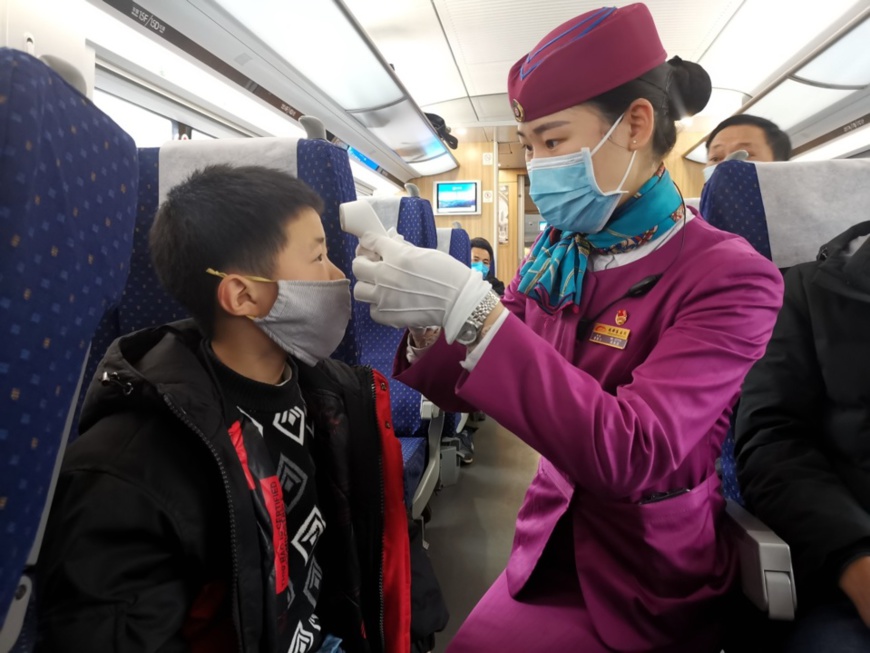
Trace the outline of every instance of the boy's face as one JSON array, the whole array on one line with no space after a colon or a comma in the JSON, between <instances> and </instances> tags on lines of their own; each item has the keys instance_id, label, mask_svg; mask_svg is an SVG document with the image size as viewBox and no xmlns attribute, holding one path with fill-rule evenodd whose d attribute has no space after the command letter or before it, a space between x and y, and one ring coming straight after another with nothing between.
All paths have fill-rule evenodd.
<instances>
[{"instance_id":1,"label":"boy's face","mask_svg":"<svg viewBox=\"0 0 870 653\"><path fill-rule=\"evenodd\" d=\"M278 254L271 278L277 280L316 281L326 281L344 279L345 275L328 259L324 232L320 216L313 208L304 207L293 219L289 220L285 228L287 242L283 250Z\"/></svg>"}]
</instances>

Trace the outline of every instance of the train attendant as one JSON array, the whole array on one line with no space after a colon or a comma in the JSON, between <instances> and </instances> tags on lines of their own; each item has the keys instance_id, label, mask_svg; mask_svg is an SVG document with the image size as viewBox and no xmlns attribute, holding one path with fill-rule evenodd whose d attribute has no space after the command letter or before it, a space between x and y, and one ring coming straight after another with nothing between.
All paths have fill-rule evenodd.
<instances>
[{"instance_id":1,"label":"train attendant","mask_svg":"<svg viewBox=\"0 0 870 653\"><path fill-rule=\"evenodd\" d=\"M764 351L782 301L782 279L777 269L739 237L714 229L687 209L662 160L676 142L675 121L704 107L711 93L709 77L699 66L666 55L646 5L592 10L556 28L510 69L508 91L527 156L532 198L548 224L500 301L482 277L439 251L417 248L382 235L364 233L355 266L357 299L370 303L374 320L412 330L396 361L396 376L448 410L481 409L540 453L542 461L518 515L513 549L506 569L474 609L447 650L451 653L490 651L618 651L719 652L721 605L735 578L736 558L724 526L724 505L715 464L743 378ZM420 329L421 325L440 325L439 337Z\"/></svg>"}]
</instances>

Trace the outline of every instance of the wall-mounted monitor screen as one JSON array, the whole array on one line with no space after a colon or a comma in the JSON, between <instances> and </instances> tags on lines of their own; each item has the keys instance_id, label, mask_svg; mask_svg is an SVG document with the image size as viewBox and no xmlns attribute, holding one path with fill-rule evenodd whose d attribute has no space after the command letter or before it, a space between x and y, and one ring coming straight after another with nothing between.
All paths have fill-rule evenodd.
<instances>
[{"instance_id":1,"label":"wall-mounted monitor screen","mask_svg":"<svg viewBox=\"0 0 870 653\"><path fill-rule=\"evenodd\" d=\"M434 182L434 213L438 215L477 215L481 213L480 183L476 181L454 181L450 182Z\"/></svg>"}]
</instances>

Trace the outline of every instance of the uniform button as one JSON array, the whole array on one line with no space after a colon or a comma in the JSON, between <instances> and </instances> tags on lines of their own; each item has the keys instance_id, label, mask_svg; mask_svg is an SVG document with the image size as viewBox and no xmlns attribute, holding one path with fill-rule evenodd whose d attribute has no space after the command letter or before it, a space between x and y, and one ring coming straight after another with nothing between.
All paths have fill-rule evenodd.
<instances>
[{"instance_id":1,"label":"uniform button","mask_svg":"<svg viewBox=\"0 0 870 653\"><path fill-rule=\"evenodd\" d=\"M392 426L390 422L388 421L384 423L387 430L391 430L392 428Z\"/></svg>"}]
</instances>

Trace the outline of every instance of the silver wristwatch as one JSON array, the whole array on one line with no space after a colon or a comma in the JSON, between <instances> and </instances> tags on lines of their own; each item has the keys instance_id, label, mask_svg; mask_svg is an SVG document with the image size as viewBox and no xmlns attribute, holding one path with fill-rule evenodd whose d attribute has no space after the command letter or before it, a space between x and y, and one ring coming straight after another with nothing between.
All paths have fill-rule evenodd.
<instances>
[{"instance_id":1,"label":"silver wristwatch","mask_svg":"<svg viewBox=\"0 0 870 653\"><path fill-rule=\"evenodd\" d=\"M486 319L495 308L500 300L499 296L493 291L489 291L484 298L471 314L461 328L456 338L456 341L467 346L474 344L479 337L480 331Z\"/></svg>"}]
</instances>

